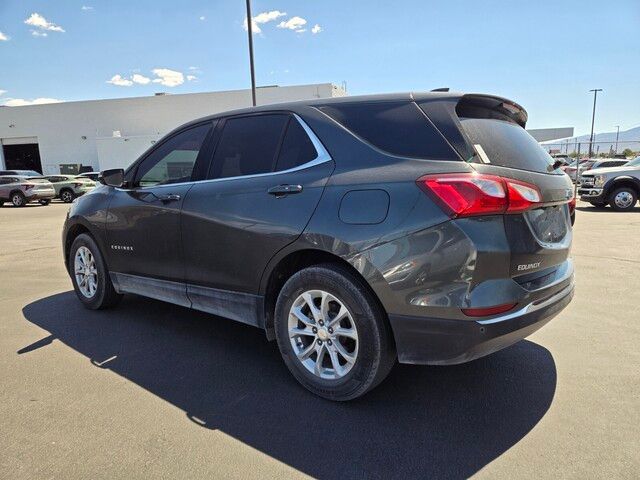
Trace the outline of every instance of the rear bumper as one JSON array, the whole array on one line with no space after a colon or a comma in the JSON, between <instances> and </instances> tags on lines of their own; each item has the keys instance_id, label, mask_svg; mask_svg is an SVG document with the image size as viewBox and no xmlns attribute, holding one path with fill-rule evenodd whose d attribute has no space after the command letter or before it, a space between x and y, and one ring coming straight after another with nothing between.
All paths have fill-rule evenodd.
<instances>
[{"instance_id":1,"label":"rear bumper","mask_svg":"<svg viewBox=\"0 0 640 480\"><path fill-rule=\"evenodd\" d=\"M400 363L418 364L445 365L464 363L492 353L511 345L527 337L547 323L569 304L573 296L574 290L573 278L569 285L545 299L535 301L514 312L486 320L457 320L395 315L388 315L394 334Z\"/></svg>"},{"instance_id":2,"label":"rear bumper","mask_svg":"<svg viewBox=\"0 0 640 480\"><path fill-rule=\"evenodd\" d=\"M26 197L28 201L43 200L50 200L56 197L54 188L50 190L42 190L31 192Z\"/></svg>"}]
</instances>

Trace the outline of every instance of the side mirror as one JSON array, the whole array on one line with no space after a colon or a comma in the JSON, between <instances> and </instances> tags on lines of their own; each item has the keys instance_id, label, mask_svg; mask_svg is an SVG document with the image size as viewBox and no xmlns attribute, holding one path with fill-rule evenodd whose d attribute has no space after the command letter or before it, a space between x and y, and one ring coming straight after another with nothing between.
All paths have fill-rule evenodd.
<instances>
[{"instance_id":1,"label":"side mirror","mask_svg":"<svg viewBox=\"0 0 640 480\"><path fill-rule=\"evenodd\" d=\"M124 184L124 169L110 169L101 171L98 177L98 181L103 184L108 186L117 187L122 187Z\"/></svg>"}]
</instances>

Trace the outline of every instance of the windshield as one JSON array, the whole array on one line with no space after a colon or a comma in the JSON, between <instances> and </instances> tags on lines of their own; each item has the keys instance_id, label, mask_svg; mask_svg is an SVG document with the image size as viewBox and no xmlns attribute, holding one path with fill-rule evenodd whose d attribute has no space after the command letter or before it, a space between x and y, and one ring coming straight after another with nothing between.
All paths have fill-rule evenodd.
<instances>
[{"instance_id":1,"label":"windshield","mask_svg":"<svg viewBox=\"0 0 640 480\"><path fill-rule=\"evenodd\" d=\"M38 172L31 170L18 170L19 175L27 176L32 177L30 176L35 176L39 177L43 175L42 174Z\"/></svg>"},{"instance_id":2,"label":"windshield","mask_svg":"<svg viewBox=\"0 0 640 480\"><path fill-rule=\"evenodd\" d=\"M640 156L638 156L624 165L628 167L631 166L633 167L640 166Z\"/></svg>"}]
</instances>

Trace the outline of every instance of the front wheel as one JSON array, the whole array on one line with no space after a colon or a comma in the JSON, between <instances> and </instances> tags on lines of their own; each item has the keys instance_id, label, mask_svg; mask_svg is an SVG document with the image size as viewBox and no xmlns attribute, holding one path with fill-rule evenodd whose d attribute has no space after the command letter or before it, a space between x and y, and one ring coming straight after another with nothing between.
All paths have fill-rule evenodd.
<instances>
[{"instance_id":1,"label":"front wheel","mask_svg":"<svg viewBox=\"0 0 640 480\"><path fill-rule=\"evenodd\" d=\"M275 314L275 330L278 344L283 360L295 378L306 388L317 395L332 400L343 401L357 398L375 387L385 378L394 364L396 357L393 339L386 315L363 281L345 267L328 264L304 269L292 276L284 285L278 297Z\"/></svg>"},{"instance_id":2,"label":"front wheel","mask_svg":"<svg viewBox=\"0 0 640 480\"><path fill-rule=\"evenodd\" d=\"M617 189L611 194L610 199L610 204L612 208L616 211L624 212L629 211L633 209L637 201L637 196L636 191L629 187L623 187Z\"/></svg>"},{"instance_id":3,"label":"front wheel","mask_svg":"<svg viewBox=\"0 0 640 480\"><path fill-rule=\"evenodd\" d=\"M108 308L117 304L123 296L116 292L110 279L108 270L100 251L93 238L87 234L81 234L74 241L69 253L68 266L76 295L86 308L93 310Z\"/></svg>"}]
</instances>

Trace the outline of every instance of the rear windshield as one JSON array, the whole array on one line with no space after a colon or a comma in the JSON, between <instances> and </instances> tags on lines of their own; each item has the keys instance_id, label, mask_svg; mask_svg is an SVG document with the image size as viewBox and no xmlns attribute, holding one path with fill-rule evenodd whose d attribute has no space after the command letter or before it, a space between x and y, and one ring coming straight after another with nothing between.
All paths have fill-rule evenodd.
<instances>
[{"instance_id":1,"label":"rear windshield","mask_svg":"<svg viewBox=\"0 0 640 480\"><path fill-rule=\"evenodd\" d=\"M552 166L555 160L538 144L536 140L517 124L505 121L491 119L469 118L460 118L464 132L474 146L475 150L481 155L481 151L487 154L485 159L481 156L480 161L487 161L493 165L529 171L549 173L554 171Z\"/></svg>"},{"instance_id":2,"label":"rear windshield","mask_svg":"<svg viewBox=\"0 0 640 480\"><path fill-rule=\"evenodd\" d=\"M439 132L415 103L405 101L403 102L363 102L329 105L320 107L320 110L348 129L357 136L381 150L397 156L434 160L461 160Z\"/></svg>"}]
</instances>

